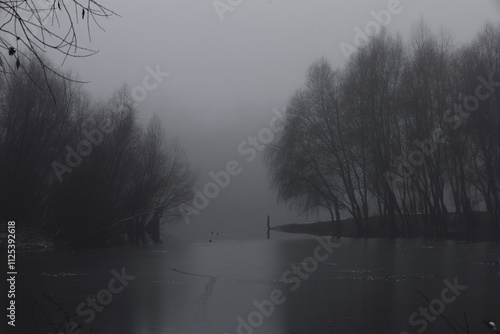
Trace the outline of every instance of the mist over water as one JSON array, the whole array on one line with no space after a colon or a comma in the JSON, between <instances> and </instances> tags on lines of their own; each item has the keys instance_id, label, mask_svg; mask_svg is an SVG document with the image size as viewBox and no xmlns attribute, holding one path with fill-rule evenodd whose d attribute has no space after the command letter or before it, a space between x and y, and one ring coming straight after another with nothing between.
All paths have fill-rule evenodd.
<instances>
[{"instance_id":1,"label":"mist over water","mask_svg":"<svg viewBox=\"0 0 500 334\"><path fill-rule=\"evenodd\" d=\"M421 333L496 333L500 327L500 50L499 0L413 0L303 1L281 0L140 1L130 0L90 1L87 5L74 0L56 2L0 0L0 256L7 259L0 293L6 294L6 333L234 334Z\"/></svg>"},{"instance_id":2,"label":"mist over water","mask_svg":"<svg viewBox=\"0 0 500 334\"><path fill-rule=\"evenodd\" d=\"M294 91L303 87L308 66L321 57L326 57L334 67L344 66L346 59L340 47L342 42L353 45L357 27L363 30L368 22L376 20L370 12L387 9L389 1L361 1L354 4L328 2L315 4L278 1L244 2L233 10L225 12L221 22L212 2L201 4L173 1L142 6L133 1L121 1L115 6L122 17L106 24L106 32L93 31L92 42L100 52L94 56L83 60L68 60L67 65L79 72L84 79L92 81L86 88L98 97L107 98L115 88L125 82L131 87L141 84L147 67L159 64L161 69L172 74L157 88L149 92L146 99L139 103L139 118L148 119L153 112L159 115L168 134L178 136L192 164L199 169L201 187L209 180L208 172L222 170L229 160L243 160L237 150L239 144L269 124L273 108L284 109ZM194 221L204 221L199 227L215 224L213 229L220 229L220 221L229 232L245 231L257 235L269 211L275 224L299 222L305 219L289 211L286 204L278 205L269 185L268 172L259 158L245 166L243 171ZM402 12L392 17L387 29L406 38L414 24L422 17L434 32L442 27L453 34L456 43L470 41L481 28L486 20L497 21L499 6L494 0L483 0L478 4L463 0L455 3L424 1L401 1Z\"/></svg>"}]
</instances>

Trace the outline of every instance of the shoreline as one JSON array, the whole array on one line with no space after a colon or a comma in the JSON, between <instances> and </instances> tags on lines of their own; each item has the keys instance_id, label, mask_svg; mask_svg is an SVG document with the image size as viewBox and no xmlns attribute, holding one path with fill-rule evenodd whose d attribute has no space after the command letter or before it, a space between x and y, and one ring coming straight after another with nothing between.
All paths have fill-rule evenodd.
<instances>
[{"instance_id":1,"label":"shoreline","mask_svg":"<svg viewBox=\"0 0 500 334\"><path fill-rule=\"evenodd\" d=\"M490 222L486 212L475 212L476 226L474 238L466 238L465 223L460 223L455 221L455 213L450 213L447 222L447 229L442 231L431 228L425 229L423 220L425 216L419 217L419 223L416 227L415 232L409 235L405 232L401 221L397 219L398 234L394 236L390 235L389 227L380 223L380 216L370 216L368 219L368 229L365 224L364 234L360 236L357 232L355 223L353 218L344 218L340 222L342 233L340 236L336 235L334 225L331 220L286 224L270 227L270 230L289 233L304 234L308 234L318 236L328 236L358 238L376 238L380 239L397 238L414 238L443 239L477 241L492 241Z\"/></svg>"}]
</instances>

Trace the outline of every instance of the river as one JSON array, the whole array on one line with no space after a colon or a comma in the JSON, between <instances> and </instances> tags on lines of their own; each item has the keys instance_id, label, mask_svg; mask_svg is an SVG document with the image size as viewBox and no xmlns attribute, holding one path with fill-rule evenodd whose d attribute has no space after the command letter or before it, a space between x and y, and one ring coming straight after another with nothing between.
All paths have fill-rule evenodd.
<instances>
[{"instance_id":1,"label":"river","mask_svg":"<svg viewBox=\"0 0 500 334\"><path fill-rule=\"evenodd\" d=\"M353 333L453 333L446 320L465 326L464 313L471 333L489 333L482 321L488 318L500 319L500 246L490 242L470 243L448 240L402 239L355 239L345 238L330 240L310 236L275 233L270 240L238 240L216 239L211 242L171 242L167 244L133 248L84 251L70 254L58 252L20 255L18 265L16 333L71 333L79 323L81 333L179 334L226 333L298 334ZM92 304L93 296L97 296L97 304Z\"/></svg>"}]
</instances>

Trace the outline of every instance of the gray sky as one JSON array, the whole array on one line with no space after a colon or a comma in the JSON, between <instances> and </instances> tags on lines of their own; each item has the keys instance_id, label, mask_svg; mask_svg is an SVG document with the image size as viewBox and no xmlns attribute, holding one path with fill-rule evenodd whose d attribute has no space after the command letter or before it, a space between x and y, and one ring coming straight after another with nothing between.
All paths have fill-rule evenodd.
<instances>
[{"instance_id":1,"label":"gray sky","mask_svg":"<svg viewBox=\"0 0 500 334\"><path fill-rule=\"evenodd\" d=\"M261 160L261 154L253 162L247 162L237 149L239 144L269 125L273 108L283 109L292 93L302 86L308 66L320 57L326 57L334 67L343 66L346 60L339 46L342 42L354 45L355 27L364 29L367 22L375 20L369 12L387 9L389 0L336 1L330 0L244 0L231 11L224 12L222 21L211 1L178 0L146 1L114 0L105 4L123 17L101 22L106 31L93 29L91 47L101 52L89 58L70 60L66 65L79 73L81 79L92 81L85 87L94 97L106 99L125 82L130 88L142 85L148 67L171 73L138 104L140 120L148 120L154 112L159 115L169 135L178 137L194 167L199 169L201 187L210 179L207 173L224 169L228 161L237 160L243 169L218 196L187 225L179 226L176 233L181 237L194 236L203 238L214 230L234 237L265 236L265 219L269 212L273 224L302 221L307 218L286 212L286 205L278 206L269 187L267 172ZM392 16L387 27L390 32L400 32L406 39L412 25L422 17L435 32L442 26L453 34L457 43L469 40L478 32L486 20L497 21L500 13L500 2L496 0L400 0L400 13Z\"/></svg>"}]
</instances>

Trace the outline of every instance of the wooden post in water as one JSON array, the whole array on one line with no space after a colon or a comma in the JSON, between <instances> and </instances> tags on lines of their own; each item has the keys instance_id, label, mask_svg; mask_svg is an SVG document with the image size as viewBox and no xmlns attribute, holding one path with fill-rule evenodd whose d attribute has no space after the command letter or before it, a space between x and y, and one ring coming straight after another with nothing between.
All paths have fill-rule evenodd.
<instances>
[{"instance_id":1,"label":"wooden post in water","mask_svg":"<svg viewBox=\"0 0 500 334\"><path fill-rule=\"evenodd\" d=\"M267 216L267 238L269 241L270 237L270 218L268 214Z\"/></svg>"}]
</instances>

